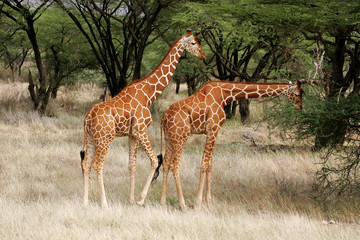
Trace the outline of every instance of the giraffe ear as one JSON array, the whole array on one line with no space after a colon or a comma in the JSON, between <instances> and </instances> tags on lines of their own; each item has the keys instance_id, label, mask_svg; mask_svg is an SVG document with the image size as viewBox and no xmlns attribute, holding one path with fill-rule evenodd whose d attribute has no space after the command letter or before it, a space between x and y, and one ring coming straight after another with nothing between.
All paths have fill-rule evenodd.
<instances>
[{"instance_id":1,"label":"giraffe ear","mask_svg":"<svg viewBox=\"0 0 360 240\"><path fill-rule=\"evenodd\" d=\"M297 81L296 84L300 89L302 82L301 81Z\"/></svg>"}]
</instances>

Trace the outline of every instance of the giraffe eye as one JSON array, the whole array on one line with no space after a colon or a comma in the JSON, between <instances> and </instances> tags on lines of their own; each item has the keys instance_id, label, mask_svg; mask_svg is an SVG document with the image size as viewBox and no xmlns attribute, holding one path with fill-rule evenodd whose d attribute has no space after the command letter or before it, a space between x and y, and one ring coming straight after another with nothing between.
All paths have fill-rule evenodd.
<instances>
[{"instance_id":1,"label":"giraffe eye","mask_svg":"<svg viewBox=\"0 0 360 240\"><path fill-rule=\"evenodd\" d=\"M194 42L191 43L192 45L196 45L196 43Z\"/></svg>"}]
</instances>

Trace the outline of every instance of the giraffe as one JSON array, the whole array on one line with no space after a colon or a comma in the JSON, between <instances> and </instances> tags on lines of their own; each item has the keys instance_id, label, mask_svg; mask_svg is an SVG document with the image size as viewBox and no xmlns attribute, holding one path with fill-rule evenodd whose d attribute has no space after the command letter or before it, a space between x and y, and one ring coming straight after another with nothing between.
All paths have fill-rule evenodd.
<instances>
[{"instance_id":1,"label":"giraffe","mask_svg":"<svg viewBox=\"0 0 360 240\"><path fill-rule=\"evenodd\" d=\"M83 199L84 205L88 205L89 176L92 166L97 176L97 179L100 190L101 207L108 207L105 193L103 179L103 167L106 154L114 138L117 137L128 136L129 153L130 192L129 203L135 204L134 193L137 149L139 145L144 149L151 162L151 170L141 193L141 199L136 203L143 205L150 184L156 168L158 165L158 159L152 149L146 132L147 128L152 122L152 117L149 108L150 106L166 87L171 79L181 55L184 49L201 59L205 59L206 56L198 41L197 37L192 35L191 30L187 30L187 34L178 38L173 44L163 59L152 72L143 78L132 82L125 87L118 95L107 101L96 104L90 109L85 118L84 123L84 145L83 149L80 153L82 160L81 165L83 173L84 183L84 192Z\"/></svg>"},{"instance_id":2,"label":"giraffe","mask_svg":"<svg viewBox=\"0 0 360 240\"><path fill-rule=\"evenodd\" d=\"M182 191L180 180L179 170L181 154L185 144L191 134L206 134L206 143L202 158L200 172L200 178L196 201L196 206L201 207L203 189L206 175L206 200L208 205L211 206L211 196L210 187L211 181L212 159L215 141L219 130L226 118L224 110L224 106L229 103L240 99L257 98L282 95L286 95L294 105L296 109L302 110L302 97L301 82L299 81L294 84L289 83L285 84L279 83L252 83L221 81L211 81L202 86L198 91L189 97L172 104L168 110L164 113L161 123L161 146L163 134L164 134L166 145L166 150L163 163L163 181L161 201L162 206L166 204L167 177L170 168L174 177L179 200L179 204L182 209L186 207Z\"/></svg>"}]
</instances>

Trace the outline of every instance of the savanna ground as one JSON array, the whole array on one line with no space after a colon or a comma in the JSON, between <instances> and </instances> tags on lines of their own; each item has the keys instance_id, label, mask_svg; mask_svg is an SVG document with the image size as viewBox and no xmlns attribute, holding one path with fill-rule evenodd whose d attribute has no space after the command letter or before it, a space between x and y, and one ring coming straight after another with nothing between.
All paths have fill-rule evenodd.
<instances>
[{"instance_id":1,"label":"savanna ground","mask_svg":"<svg viewBox=\"0 0 360 240\"><path fill-rule=\"evenodd\" d=\"M185 211L179 211L176 191L172 175L170 175L167 207L159 206L162 176L151 187L144 207L129 205L127 201L129 188L128 167L128 138L119 138L114 141L107 156L104 169L104 180L109 206L108 210L100 208L95 174L92 172L90 184L90 206L82 207L83 182L81 173L79 152L83 144L83 118L92 105L97 102L102 90L95 85L85 84L61 89L56 100L52 101L49 107L50 117L41 117L32 110L26 83L0 82L0 239L360 239L360 213L358 200L341 198L322 201L316 198L316 187L315 174L321 160L319 154L311 152L309 146L298 145L284 139L281 133L275 133L269 138L265 122L257 122L270 103L253 100L251 105L253 124L246 126L241 125L239 119L228 120L222 128L215 146L212 185L214 207L193 208L198 182L200 162L205 140L204 136L193 135L185 147L181 164L181 174L184 194L189 208ZM180 95L174 95L174 88L171 84L152 107L154 121L148 131L152 145L157 154L160 150L160 137L159 122L163 112L175 101L186 97L184 90ZM144 152L140 150L137 163L136 194L138 198L151 165Z\"/></svg>"}]
</instances>

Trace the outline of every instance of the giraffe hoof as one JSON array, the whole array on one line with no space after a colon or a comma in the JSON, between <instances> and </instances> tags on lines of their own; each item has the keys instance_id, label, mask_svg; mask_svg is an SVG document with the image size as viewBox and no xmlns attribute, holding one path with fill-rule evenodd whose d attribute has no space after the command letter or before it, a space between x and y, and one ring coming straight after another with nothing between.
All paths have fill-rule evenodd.
<instances>
[{"instance_id":1,"label":"giraffe hoof","mask_svg":"<svg viewBox=\"0 0 360 240\"><path fill-rule=\"evenodd\" d=\"M107 209L108 208L108 204L106 202L104 205L103 203L101 207L104 209Z\"/></svg>"},{"instance_id":2,"label":"giraffe hoof","mask_svg":"<svg viewBox=\"0 0 360 240\"><path fill-rule=\"evenodd\" d=\"M142 206L144 206L144 200L139 200L138 202L137 200L137 205Z\"/></svg>"},{"instance_id":3,"label":"giraffe hoof","mask_svg":"<svg viewBox=\"0 0 360 240\"><path fill-rule=\"evenodd\" d=\"M180 205L180 210L182 211L186 211L188 209L186 205Z\"/></svg>"}]
</instances>

